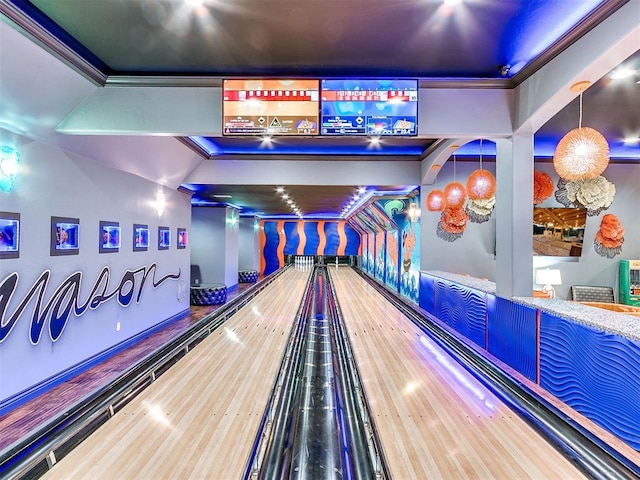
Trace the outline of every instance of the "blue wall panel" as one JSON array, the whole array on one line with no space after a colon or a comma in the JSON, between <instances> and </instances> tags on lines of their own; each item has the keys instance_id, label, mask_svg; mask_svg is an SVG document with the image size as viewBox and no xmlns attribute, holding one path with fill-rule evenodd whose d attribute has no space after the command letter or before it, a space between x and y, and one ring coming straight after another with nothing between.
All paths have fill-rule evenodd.
<instances>
[{"instance_id":1,"label":"blue wall panel","mask_svg":"<svg viewBox=\"0 0 640 480\"><path fill-rule=\"evenodd\" d=\"M334 222L328 222L324 224L324 234L326 239L326 243L324 249L324 255L336 255L338 251L338 248L340 240L338 232L338 223Z\"/></svg>"},{"instance_id":2,"label":"blue wall panel","mask_svg":"<svg viewBox=\"0 0 640 480\"><path fill-rule=\"evenodd\" d=\"M486 306L485 293L437 278L435 290L435 316L481 347L485 349L486 317Z\"/></svg>"},{"instance_id":3,"label":"blue wall panel","mask_svg":"<svg viewBox=\"0 0 640 480\"><path fill-rule=\"evenodd\" d=\"M541 311L540 324L540 382L541 386L578 411L625 441L635 449L640 451L640 342L632 340L591 327L563 319Z\"/></svg>"},{"instance_id":4,"label":"blue wall panel","mask_svg":"<svg viewBox=\"0 0 640 480\"><path fill-rule=\"evenodd\" d=\"M277 257L277 247L280 241L277 229L277 222L265 222L264 227L264 231L266 242L262 253L265 260L265 266L264 275L268 275L279 268L279 261Z\"/></svg>"},{"instance_id":5,"label":"blue wall panel","mask_svg":"<svg viewBox=\"0 0 640 480\"><path fill-rule=\"evenodd\" d=\"M304 249L304 255L316 255L320 242L320 238L318 232L318 222L305 222L304 227L304 232L306 237L306 241Z\"/></svg>"},{"instance_id":6,"label":"blue wall panel","mask_svg":"<svg viewBox=\"0 0 640 480\"><path fill-rule=\"evenodd\" d=\"M536 308L514 303L509 300L491 295L486 296L491 297L490 304L494 304L494 308L488 309L488 351L493 355L533 381L536 381L536 316L537 312Z\"/></svg>"},{"instance_id":7,"label":"blue wall panel","mask_svg":"<svg viewBox=\"0 0 640 480\"><path fill-rule=\"evenodd\" d=\"M435 278L424 273L420 271L420 279L419 304L420 308L433 315L435 315Z\"/></svg>"},{"instance_id":8,"label":"blue wall panel","mask_svg":"<svg viewBox=\"0 0 640 480\"><path fill-rule=\"evenodd\" d=\"M355 229L348 224L345 224L345 234L347 239L347 243L345 251L345 255L358 255L360 247L360 236ZM364 248L362 253L364 257Z\"/></svg>"},{"instance_id":9,"label":"blue wall panel","mask_svg":"<svg viewBox=\"0 0 640 480\"><path fill-rule=\"evenodd\" d=\"M297 222L284 222L284 228L286 239L284 250L284 255L297 255L297 249L300 243L300 237L297 228L298 226Z\"/></svg>"}]
</instances>

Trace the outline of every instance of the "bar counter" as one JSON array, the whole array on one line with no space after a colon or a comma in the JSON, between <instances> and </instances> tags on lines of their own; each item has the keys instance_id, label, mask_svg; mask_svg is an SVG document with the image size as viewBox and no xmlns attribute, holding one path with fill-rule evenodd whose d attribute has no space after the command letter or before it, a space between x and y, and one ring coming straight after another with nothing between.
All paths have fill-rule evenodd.
<instances>
[{"instance_id":1,"label":"bar counter","mask_svg":"<svg viewBox=\"0 0 640 480\"><path fill-rule=\"evenodd\" d=\"M455 331L532 381L557 398L640 452L640 360L640 318L632 315L560 299L525 297L504 298L496 295L495 282L443 271L421 271L419 301L421 308Z\"/></svg>"}]
</instances>

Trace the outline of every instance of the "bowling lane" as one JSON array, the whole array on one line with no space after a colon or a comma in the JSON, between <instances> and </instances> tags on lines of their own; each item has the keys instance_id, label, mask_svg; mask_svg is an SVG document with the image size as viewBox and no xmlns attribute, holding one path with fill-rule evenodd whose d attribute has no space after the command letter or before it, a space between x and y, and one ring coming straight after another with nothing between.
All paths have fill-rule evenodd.
<instances>
[{"instance_id":1,"label":"bowling lane","mask_svg":"<svg viewBox=\"0 0 640 480\"><path fill-rule=\"evenodd\" d=\"M306 282L310 270L290 268L223 325L209 336L48 472L43 479L120 479L196 479L219 480L240 478L262 417Z\"/></svg>"},{"instance_id":2,"label":"bowling lane","mask_svg":"<svg viewBox=\"0 0 640 480\"><path fill-rule=\"evenodd\" d=\"M461 367L350 268L340 268L330 270L353 349L392 477L396 479L558 479L578 479L584 477L575 467L496 397Z\"/></svg>"}]
</instances>

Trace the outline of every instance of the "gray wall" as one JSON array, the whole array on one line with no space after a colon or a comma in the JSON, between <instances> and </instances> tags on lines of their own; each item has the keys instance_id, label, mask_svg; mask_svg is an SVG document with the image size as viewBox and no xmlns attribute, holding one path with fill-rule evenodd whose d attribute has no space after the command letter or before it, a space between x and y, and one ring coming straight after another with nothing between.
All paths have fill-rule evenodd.
<instances>
[{"instance_id":1,"label":"gray wall","mask_svg":"<svg viewBox=\"0 0 640 480\"><path fill-rule=\"evenodd\" d=\"M253 217L240 217L239 232L238 266L239 270L259 270L259 251L260 247L259 238L260 231L258 227L257 219Z\"/></svg>"},{"instance_id":2,"label":"gray wall","mask_svg":"<svg viewBox=\"0 0 640 480\"><path fill-rule=\"evenodd\" d=\"M495 281L496 269L494 252L495 238L495 211L487 222L480 224L469 222L462 236L453 242L446 241L438 237L436 232L441 216L441 212L432 212L427 210L425 201L429 192L435 189L443 190L448 183L454 181L453 160L448 160L439 172L434 185L423 185L421 189L421 249L420 254L421 270L439 270L485 278ZM479 168L479 162L465 162L457 161L455 167L455 180L465 185L468 177L473 171ZM495 162L484 162L482 167L495 175Z\"/></svg>"},{"instance_id":3,"label":"gray wall","mask_svg":"<svg viewBox=\"0 0 640 480\"><path fill-rule=\"evenodd\" d=\"M238 216L236 210L228 207L192 207L191 259L191 263L200 266L203 283L221 283L231 288L237 285L238 263Z\"/></svg>"},{"instance_id":4,"label":"gray wall","mask_svg":"<svg viewBox=\"0 0 640 480\"><path fill-rule=\"evenodd\" d=\"M92 297L92 288L103 268L108 267L111 275L101 282L97 292L104 294L117 290L125 272L157 264L156 280L165 275L181 273L179 279L166 281L154 288L150 277L143 288L139 303L134 300L124 307L116 295L78 317L72 312L58 340L53 342L49 333L52 310L43 315L45 323L40 339L32 344L29 334L37 296L32 298L0 345L0 401L5 400L54 376L178 314L185 313L189 307L188 287L189 249L178 250L174 243L169 250L159 251L157 247L157 229L160 224L171 227L172 241L175 243L177 227L190 228L190 197L173 190L163 188L167 199L165 212L159 217L154 205L159 185L130 174L107 168L91 160L39 142L25 141L20 149L22 162L20 175L13 191L9 193L0 191L0 210L21 213L20 254L19 259L0 259L0 283L15 271L19 275L16 289L2 317L2 325L7 325L20 303L43 272L51 271L39 312L44 313L47 301L63 297L61 312L72 294L54 296L54 292L73 272L81 272L82 277L78 300L80 305ZM80 219L80 251L78 255L64 256L49 256L51 216L76 217ZM122 237L119 253L99 254L99 220L120 222ZM133 223L149 224L151 247L145 252L133 252ZM133 286L136 296L142 273L136 273ZM126 293L132 283L125 283L121 293Z\"/></svg>"}]
</instances>

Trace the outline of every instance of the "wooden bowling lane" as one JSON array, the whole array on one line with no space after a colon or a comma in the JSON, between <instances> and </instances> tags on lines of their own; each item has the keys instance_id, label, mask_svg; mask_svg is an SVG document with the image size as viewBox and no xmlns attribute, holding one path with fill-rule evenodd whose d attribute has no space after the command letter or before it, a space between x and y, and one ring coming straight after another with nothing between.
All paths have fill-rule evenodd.
<instances>
[{"instance_id":1,"label":"wooden bowling lane","mask_svg":"<svg viewBox=\"0 0 640 480\"><path fill-rule=\"evenodd\" d=\"M291 268L215 331L49 471L43 479L123 479L196 479L219 480L240 478L260 423L308 276L310 271Z\"/></svg>"},{"instance_id":2,"label":"wooden bowling lane","mask_svg":"<svg viewBox=\"0 0 640 480\"><path fill-rule=\"evenodd\" d=\"M392 478L397 479L537 479L576 479L584 477L575 467L496 397L461 367L350 268L331 268L330 272L335 284L337 296L362 379Z\"/></svg>"}]
</instances>

